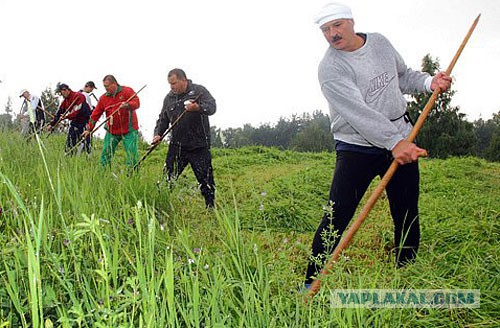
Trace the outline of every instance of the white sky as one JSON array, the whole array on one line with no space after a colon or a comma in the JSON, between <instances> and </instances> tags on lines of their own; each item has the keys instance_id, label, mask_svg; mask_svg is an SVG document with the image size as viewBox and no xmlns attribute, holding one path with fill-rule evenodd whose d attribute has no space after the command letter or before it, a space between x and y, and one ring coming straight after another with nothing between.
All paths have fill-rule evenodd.
<instances>
[{"instance_id":1,"label":"white sky","mask_svg":"<svg viewBox=\"0 0 500 328\"><path fill-rule=\"evenodd\" d=\"M58 0L0 0L0 26L1 36L0 65L0 113L4 110L9 95L12 99L14 111L20 108L19 90L26 88L38 96L48 86L54 88L58 81L68 83L73 90L79 90L88 79L96 82L98 96L103 92L102 79L106 74L114 74L120 83L137 89L149 85L140 93L141 107L138 111L140 127L146 138L150 138L165 95L169 90L166 74L174 67L183 68L194 83L205 85L217 101L218 111L211 119L211 124L221 128L240 127L247 122L255 126L264 123L276 123L279 118L319 110L327 113L327 105L319 89L317 78L317 66L328 45L312 19L325 0L294 1L280 0L255 0L249 1L209 0L155 1L107 0L66 1ZM411 0L353 0L343 2L352 7L357 32L379 32L387 36L411 68L419 69L423 56L428 53L439 58L443 71L447 67L476 16L482 14L479 24L454 69L454 105L458 105L470 121L480 118L487 119L500 110L500 93L496 82L500 72L500 0Z\"/></svg>"}]
</instances>

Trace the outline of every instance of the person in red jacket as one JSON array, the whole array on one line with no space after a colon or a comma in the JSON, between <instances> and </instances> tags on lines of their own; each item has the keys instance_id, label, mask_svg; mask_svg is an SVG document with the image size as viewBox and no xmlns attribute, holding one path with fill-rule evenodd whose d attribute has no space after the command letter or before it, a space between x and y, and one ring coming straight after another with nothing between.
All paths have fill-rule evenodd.
<instances>
[{"instance_id":1,"label":"person in red jacket","mask_svg":"<svg viewBox=\"0 0 500 328\"><path fill-rule=\"evenodd\" d=\"M125 86L119 85L116 79L113 75L106 75L103 80L103 85L106 91L99 99L95 108L92 112L87 130L82 135L83 139L88 136L103 113L106 113L107 124L105 128L107 132L104 139L104 144L100 160L103 166L109 165L119 142L123 140L125 151L127 155L126 164L130 167L134 167L138 160L138 121L136 111L140 106L140 100L132 88Z\"/></svg>"},{"instance_id":2,"label":"person in red jacket","mask_svg":"<svg viewBox=\"0 0 500 328\"><path fill-rule=\"evenodd\" d=\"M88 123L91 111L89 105L87 104L85 96L81 93L72 91L68 85L64 83L57 83L56 92L63 96L64 99L56 113L53 119L49 124L47 128L51 132L62 120L67 119L70 121L65 149L66 152L74 147L79 140L79 137L84 130L87 123ZM85 148L89 149L85 143ZM80 153L81 149L77 151Z\"/></svg>"}]
</instances>

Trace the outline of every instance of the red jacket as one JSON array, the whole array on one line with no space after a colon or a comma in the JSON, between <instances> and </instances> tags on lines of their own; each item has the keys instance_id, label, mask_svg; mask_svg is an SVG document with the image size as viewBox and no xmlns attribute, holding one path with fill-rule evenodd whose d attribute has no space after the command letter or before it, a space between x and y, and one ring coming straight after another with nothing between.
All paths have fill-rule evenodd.
<instances>
[{"instance_id":1,"label":"red jacket","mask_svg":"<svg viewBox=\"0 0 500 328\"><path fill-rule=\"evenodd\" d=\"M106 113L106 119L113 115L107 122L106 130L114 135L125 135L131 131L139 129L137 116L135 110L140 107L140 102L137 95L130 99L135 93L133 89L129 87L119 85L116 93L112 95L106 93L101 96L95 108L92 113L89 123L89 128L92 130L95 124L104 112ZM124 108L117 110L120 104L128 101L129 108Z\"/></svg>"},{"instance_id":2,"label":"red jacket","mask_svg":"<svg viewBox=\"0 0 500 328\"><path fill-rule=\"evenodd\" d=\"M86 101L85 96L78 92L70 91L68 97L64 99L50 124L53 126L56 122L58 122L61 115L66 114L66 118L74 123L79 124L85 124L88 122L90 114L90 109Z\"/></svg>"}]
</instances>

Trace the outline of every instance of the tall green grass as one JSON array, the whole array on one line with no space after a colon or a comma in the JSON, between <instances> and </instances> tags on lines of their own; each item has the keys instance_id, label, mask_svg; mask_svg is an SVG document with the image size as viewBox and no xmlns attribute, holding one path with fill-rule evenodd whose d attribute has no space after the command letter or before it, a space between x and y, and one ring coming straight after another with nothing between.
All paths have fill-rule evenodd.
<instances>
[{"instance_id":1,"label":"tall green grass","mask_svg":"<svg viewBox=\"0 0 500 328\"><path fill-rule=\"evenodd\" d=\"M100 142L89 157L64 157L64 137L57 134L41 141L27 143L14 133L3 133L0 137L0 243L0 327L371 327L495 327L500 325L497 302L499 298L499 233L500 165L473 158L422 161L421 215L422 241L417 262L402 270L394 268L392 225L386 200L382 198L313 301L306 303L299 292L314 231L323 211L334 166L334 154L300 153L257 147L236 150L215 149L213 162L217 187L217 211L206 210L192 172L188 169L172 188L165 184L161 175L165 146L160 147L143 165L139 173L130 176L124 164L126 158L120 148L110 169L99 167ZM334 288L419 289L481 289L480 309L335 309L330 304L329 290Z\"/></svg>"}]
</instances>

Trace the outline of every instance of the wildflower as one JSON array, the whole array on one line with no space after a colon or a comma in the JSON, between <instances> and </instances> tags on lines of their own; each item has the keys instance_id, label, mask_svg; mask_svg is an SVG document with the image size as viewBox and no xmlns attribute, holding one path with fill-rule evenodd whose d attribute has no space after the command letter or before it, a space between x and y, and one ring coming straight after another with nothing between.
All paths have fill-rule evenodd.
<instances>
[{"instance_id":1,"label":"wildflower","mask_svg":"<svg viewBox=\"0 0 500 328\"><path fill-rule=\"evenodd\" d=\"M188 259L188 263L189 265L195 263L195 260L193 259Z\"/></svg>"},{"instance_id":2,"label":"wildflower","mask_svg":"<svg viewBox=\"0 0 500 328\"><path fill-rule=\"evenodd\" d=\"M200 254L201 252L201 248L194 248L193 250L194 254Z\"/></svg>"},{"instance_id":3,"label":"wildflower","mask_svg":"<svg viewBox=\"0 0 500 328\"><path fill-rule=\"evenodd\" d=\"M167 245L166 250L170 250L170 246L168 246Z\"/></svg>"},{"instance_id":4,"label":"wildflower","mask_svg":"<svg viewBox=\"0 0 500 328\"><path fill-rule=\"evenodd\" d=\"M268 194L264 191L262 191L260 195L263 197L264 197Z\"/></svg>"},{"instance_id":5,"label":"wildflower","mask_svg":"<svg viewBox=\"0 0 500 328\"><path fill-rule=\"evenodd\" d=\"M263 211L264 209L264 207L262 203L261 203L259 207L259 211Z\"/></svg>"},{"instance_id":6,"label":"wildflower","mask_svg":"<svg viewBox=\"0 0 500 328\"><path fill-rule=\"evenodd\" d=\"M209 268L209 265L207 264L205 264L203 268L206 270L210 269Z\"/></svg>"},{"instance_id":7,"label":"wildflower","mask_svg":"<svg viewBox=\"0 0 500 328\"><path fill-rule=\"evenodd\" d=\"M288 241L288 238L284 238L283 241L284 244L288 243L289 239Z\"/></svg>"},{"instance_id":8,"label":"wildflower","mask_svg":"<svg viewBox=\"0 0 500 328\"><path fill-rule=\"evenodd\" d=\"M135 223L133 218L128 218L130 219L126 222L130 225L133 225Z\"/></svg>"}]
</instances>

